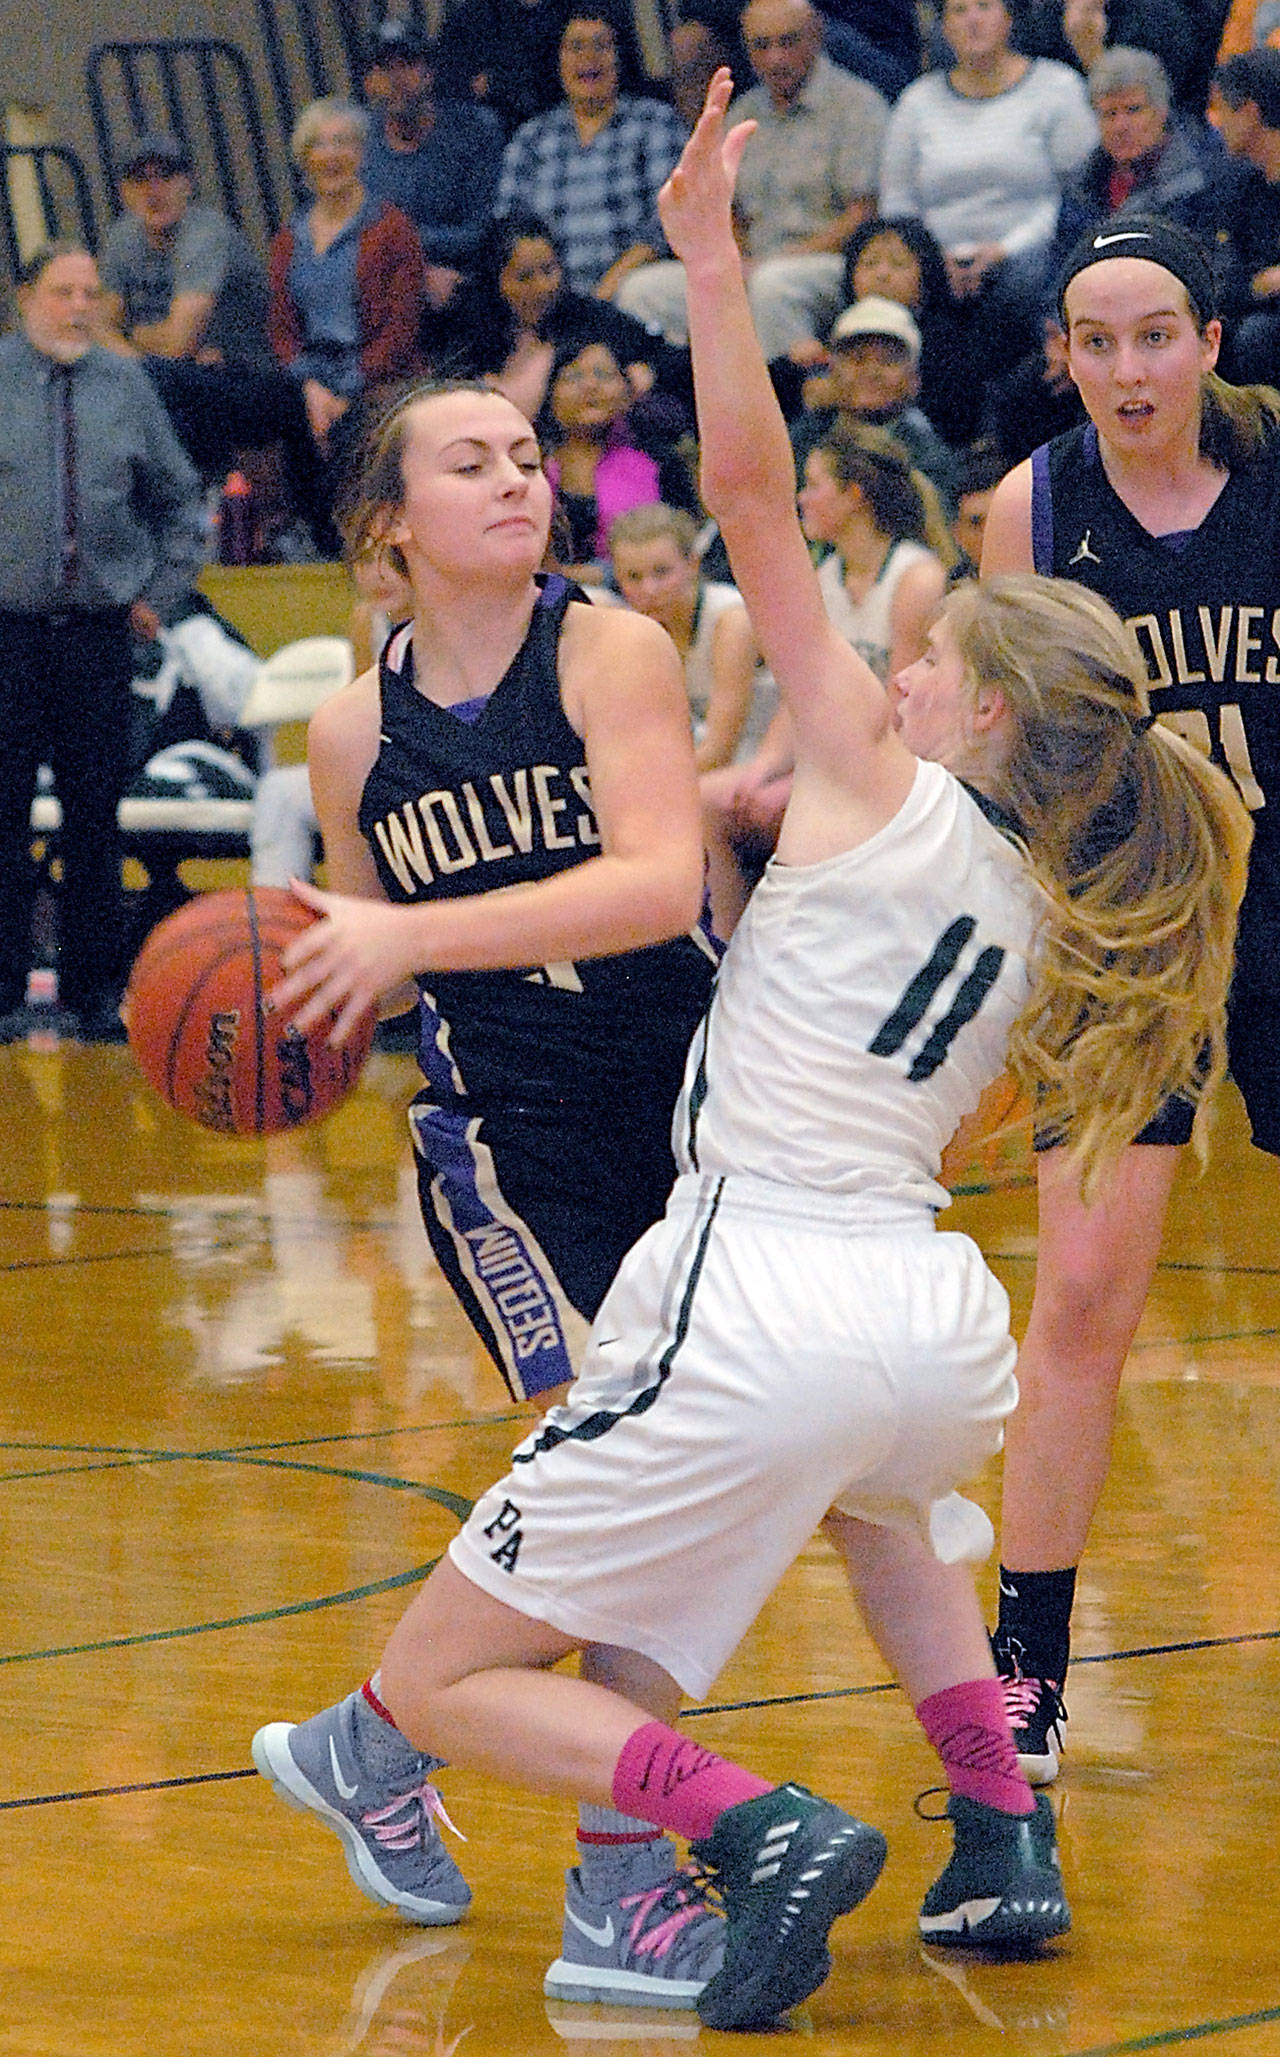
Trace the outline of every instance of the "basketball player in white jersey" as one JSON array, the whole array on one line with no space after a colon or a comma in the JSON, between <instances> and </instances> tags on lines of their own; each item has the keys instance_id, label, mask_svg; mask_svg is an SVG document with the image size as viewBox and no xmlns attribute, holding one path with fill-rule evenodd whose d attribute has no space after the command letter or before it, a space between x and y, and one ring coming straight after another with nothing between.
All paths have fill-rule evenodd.
<instances>
[{"instance_id":1,"label":"basketball player in white jersey","mask_svg":"<svg viewBox=\"0 0 1280 2057\"><path fill-rule=\"evenodd\" d=\"M1247 842L1247 820L1219 773L1148 725L1141 669L1116 617L1094 598L1034 577L952 595L923 659L900 677L899 727L878 679L829 623L796 517L790 449L752 328L729 206L748 123L725 136L726 70L663 196L664 226L687 275L707 498L795 724L798 764L776 858L735 935L707 1021L693 1043L677 1122L680 1172L666 1215L629 1254L601 1308L577 1385L516 1452L391 1636L380 1689L402 1733L433 1755L624 1810L687 1837L721 1884L727 1914L724 1963L695 1997L702 2021L725 2029L767 2026L826 1977L828 1931L873 1885L885 1853L879 1833L794 1784L777 1787L703 1750L633 1701L549 1667L605 1636L683 1690L703 1695L772 1587L824 1515L846 1557L868 1622L944 1762L956 1851L919 1916L930 1939L1031 1947L1067 1926L1049 1809L1020 1773L969 1566L993 1540L986 1517L954 1490L993 1452L1016 1394L1006 1298L968 1237L935 1234L941 1147L1013 1048L1020 1074L1066 1114L1084 1178L1096 1178L1173 1081L1194 1095L1220 1073L1229 939ZM1080 837L1128 803L1136 834L1081 877ZM1172 958L1162 931L1162 871L1176 862L1187 915ZM1016 817L1037 884L990 810ZM1040 759L1052 743L1063 767L1047 792ZM975 791L922 753L963 768ZM1132 941L1115 952L1117 910Z\"/></svg>"}]
</instances>

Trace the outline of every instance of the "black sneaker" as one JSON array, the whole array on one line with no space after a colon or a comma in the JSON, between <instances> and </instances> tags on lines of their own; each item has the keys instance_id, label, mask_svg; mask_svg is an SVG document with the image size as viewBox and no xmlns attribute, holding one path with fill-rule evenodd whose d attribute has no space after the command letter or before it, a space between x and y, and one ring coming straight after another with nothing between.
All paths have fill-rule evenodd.
<instances>
[{"instance_id":1,"label":"black sneaker","mask_svg":"<svg viewBox=\"0 0 1280 2057\"><path fill-rule=\"evenodd\" d=\"M831 1970L826 1938L835 1919L856 1907L876 1883L888 1850L883 1834L801 1787L788 1784L725 1811L709 1836L691 1845L694 1857L714 1873L727 1915L724 1963L697 1998L697 2013L706 2026L730 2029L767 2028L816 1989Z\"/></svg>"},{"instance_id":2,"label":"black sneaker","mask_svg":"<svg viewBox=\"0 0 1280 2057\"><path fill-rule=\"evenodd\" d=\"M1011 1674L1002 1672L1000 1680L1005 1708L1021 1768L1030 1785L1040 1788L1052 1784L1057 1778L1065 1741L1064 1730L1067 1714L1059 1685L1053 1681L1015 1672Z\"/></svg>"},{"instance_id":3,"label":"black sneaker","mask_svg":"<svg viewBox=\"0 0 1280 2057\"><path fill-rule=\"evenodd\" d=\"M924 1899L919 1918L919 1932L931 1945L992 1945L1006 1951L1029 1950L1070 1929L1070 1914L1063 1892L1052 1811L1047 1796L1039 1794L1032 1815L1013 1817L982 1803L953 1794L945 1810L954 1828L953 1858Z\"/></svg>"}]
</instances>

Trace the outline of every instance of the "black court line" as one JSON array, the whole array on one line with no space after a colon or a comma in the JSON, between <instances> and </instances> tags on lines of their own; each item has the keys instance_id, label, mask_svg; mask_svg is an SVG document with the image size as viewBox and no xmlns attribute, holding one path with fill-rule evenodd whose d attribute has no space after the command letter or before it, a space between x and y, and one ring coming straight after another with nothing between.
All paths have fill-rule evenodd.
<instances>
[{"instance_id":1,"label":"black court line","mask_svg":"<svg viewBox=\"0 0 1280 2057\"><path fill-rule=\"evenodd\" d=\"M1280 2023L1280 2006L1273 2006L1252 2013L1155 2032L1139 2037L1066 2053L1062 2057L1128 2057L1130 2053L1166 2048L1258 2026Z\"/></svg>"},{"instance_id":2,"label":"black court line","mask_svg":"<svg viewBox=\"0 0 1280 2057\"><path fill-rule=\"evenodd\" d=\"M226 1782L258 1776L255 1768L247 1767L229 1771L197 1774L90 1789L74 1790L0 1802L0 1812L89 1799L125 1796L199 1785Z\"/></svg>"},{"instance_id":3,"label":"black court line","mask_svg":"<svg viewBox=\"0 0 1280 2057\"><path fill-rule=\"evenodd\" d=\"M1192 1654L1250 1644L1280 1641L1280 1628L1216 1638L1199 1638L1158 1645L1140 1646L1089 1655L1072 1654L1071 1667L1133 1661L1158 1656ZM894 1681L843 1688L764 1697L683 1709L680 1716L682 1720L735 1711L749 1711L865 1696L901 1690Z\"/></svg>"},{"instance_id":4,"label":"black court line","mask_svg":"<svg viewBox=\"0 0 1280 2057\"><path fill-rule=\"evenodd\" d=\"M0 1268L4 1273L13 1274L28 1272L79 1269L87 1266L111 1263L151 1261L158 1258L172 1259L173 1252L168 1245L149 1248L126 1249L108 1252L71 1254L64 1256L48 1256L37 1259L6 1261Z\"/></svg>"},{"instance_id":5,"label":"black court line","mask_svg":"<svg viewBox=\"0 0 1280 2057\"><path fill-rule=\"evenodd\" d=\"M680 1721L740 1711L763 1711L777 1707L812 1704L899 1692L895 1681L881 1681L844 1688L774 1695L682 1709ZM1 1811L93 1798L181 1788L188 1785L232 1781L256 1775L252 1769L238 1768L108 1788L86 1789L0 1801ZM1280 1641L1280 1628L1221 1638L1202 1638L1174 1644L1149 1646L1073 1658L1075 1665L1121 1662L1153 1656L1190 1653L1258 1642ZM377 1585L257 1617L245 1617L246 1622L276 1618L285 1612L314 1610L405 1583L428 1572L437 1560L431 1564ZM1102 2050L1071 2053L1071 2057L1111 2057L1115 2054L1157 2045L1139 2042L1114 2044ZM118 1643L83 1646L88 1649L114 1648L124 1643L157 1640L161 1637L118 1638ZM1243 2018L1225 2025L1233 2028L1255 2019L1271 2020L1272 2014ZM200 1632L197 1628L162 1633L173 1637ZM1218 2031L1214 2029L1187 2031L1188 2035ZM1180 2038L1180 2031L1157 2041Z\"/></svg>"}]
</instances>

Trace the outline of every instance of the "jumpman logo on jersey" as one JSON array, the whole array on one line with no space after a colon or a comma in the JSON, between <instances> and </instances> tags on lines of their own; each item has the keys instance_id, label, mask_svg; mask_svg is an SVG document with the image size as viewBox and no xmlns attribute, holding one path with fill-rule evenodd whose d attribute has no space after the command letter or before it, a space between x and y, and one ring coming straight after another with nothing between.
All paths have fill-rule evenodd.
<instances>
[{"instance_id":1,"label":"jumpman logo on jersey","mask_svg":"<svg viewBox=\"0 0 1280 2057\"><path fill-rule=\"evenodd\" d=\"M1069 565L1085 562L1101 564L1102 560L1091 546L1091 527L1087 527L1082 536L1074 556L1069 561Z\"/></svg>"}]
</instances>

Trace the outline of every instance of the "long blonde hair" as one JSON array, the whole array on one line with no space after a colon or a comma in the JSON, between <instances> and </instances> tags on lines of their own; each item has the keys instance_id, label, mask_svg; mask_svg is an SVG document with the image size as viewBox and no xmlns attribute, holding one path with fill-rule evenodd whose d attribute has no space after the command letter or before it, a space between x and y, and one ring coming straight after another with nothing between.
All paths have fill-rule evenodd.
<instances>
[{"instance_id":1,"label":"long blonde hair","mask_svg":"<svg viewBox=\"0 0 1280 2057\"><path fill-rule=\"evenodd\" d=\"M1010 1038L1010 1065L1037 1102L1037 1127L1064 1140L1081 1164L1087 1198L1104 1170L1174 1093L1196 1105L1195 1141L1203 1159L1205 1108L1225 1068L1225 1007L1251 833L1247 812L1227 779L1179 736L1150 722L1146 674L1135 639L1104 600L1073 583L1026 574L956 587L943 610L971 682L1000 689L1012 719L1012 748L984 785L1014 819L1046 904L1032 971L1032 992Z\"/></svg>"}]
</instances>

